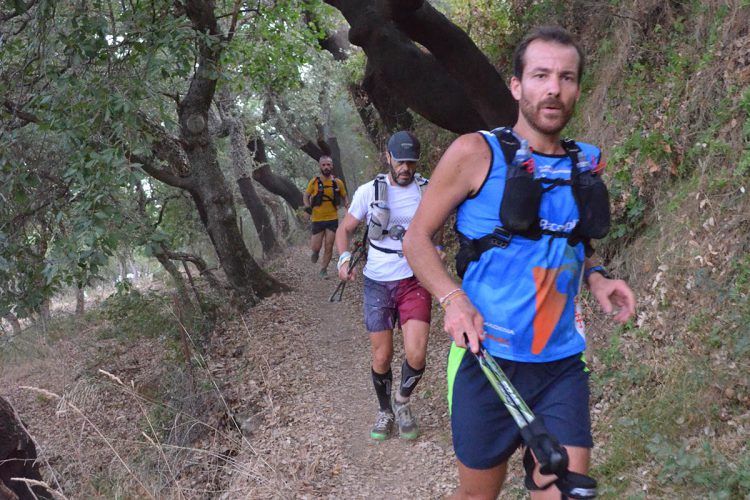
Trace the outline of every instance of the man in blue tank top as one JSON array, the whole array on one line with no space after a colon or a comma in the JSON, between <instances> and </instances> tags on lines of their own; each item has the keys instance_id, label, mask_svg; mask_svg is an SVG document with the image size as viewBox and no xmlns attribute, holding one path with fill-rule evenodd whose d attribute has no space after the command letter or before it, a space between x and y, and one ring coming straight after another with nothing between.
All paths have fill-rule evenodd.
<instances>
[{"instance_id":1,"label":"man in blue tank top","mask_svg":"<svg viewBox=\"0 0 750 500\"><path fill-rule=\"evenodd\" d=\"M496 498L505 480L507 461L521 443L520 431L466 347L478 353L480 341L506 373L536 416L542 418L548 430L565 446L569 456L569 471L587 473L592 443L589 412L588 370L582 357L586 346L578 303L578 292L585 283L605 313L624 323L635 313L635 297L625 281L610 278L590 255L585 222L598 219L582 203L577 179L584 169L600 163L600 150L588 144L574 143L580 161L572 161L568 143L560 142L560 135L571 116L581 91L579 84L584 65L583 54L568 32L558 27L542 27L529 34L516 49L510 89L519 106L519 118L512 130L474 133L461 136L447 149L432 175L432 179L404 241L404 251L417 278L439 301L445 311L444 328L453 338L448 369L448 392L454 447L458 461L460 483L454 498ZM456 227L461 240L480 250L456 266L465 274L460 288L448 274L431 244L431 236L442 227L453 209L457 208ZM527 168L530 186L543 186L532 210L533 231L508 230L512 206L506 207L502 199L518 199L513 168ZM529 455L530 472L525 483L533 499L560 498L553 476L542 476ZM529 148L523 163L507 160L499 139L506 137ZM495 236L493 245L482 245L488 236Z\"/></svg>"}]
</instances>

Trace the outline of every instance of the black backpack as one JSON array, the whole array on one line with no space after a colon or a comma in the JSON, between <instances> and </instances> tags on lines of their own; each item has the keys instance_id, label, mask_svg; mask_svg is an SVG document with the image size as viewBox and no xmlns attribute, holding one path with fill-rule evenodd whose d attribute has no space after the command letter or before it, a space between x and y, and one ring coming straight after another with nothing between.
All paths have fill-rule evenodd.
<instances>
[{"instance_id":1,"label":"black backpack","mask_svg":"<svg viewBox=\"0 0 750 500\"><path fill-rule=\"evenodd\" d=\"M324 185L320 176L316 176L317 184L317 191L311 200L311 204L313 207L321 205L324 201L331 201L335 208L341 204L341 197L339 185L335 176L331 176L333 191L333 199L330 198L324 195Z\"/></svg>"}]
</instances>

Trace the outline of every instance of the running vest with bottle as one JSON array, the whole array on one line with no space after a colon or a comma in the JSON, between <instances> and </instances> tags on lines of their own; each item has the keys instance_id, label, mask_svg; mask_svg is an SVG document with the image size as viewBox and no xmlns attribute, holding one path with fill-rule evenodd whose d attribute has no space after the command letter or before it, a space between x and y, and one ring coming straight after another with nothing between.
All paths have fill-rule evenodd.
<instances>
[{"instance_id":1,"label":"running vest with bottle","mask_svg":"<svg viewBox=\"0 0 750 500\"><path fill-rule=\"evenodd\" d=\"M370 214L367 231L369 242L379 241L389 234L390 210L388 204L388 178L387 174L378 174L373 182L374 194L374 198L370 205ZM420 196L421 196L429 181L416 172L413 178L419 189ZM398 251L375 246L376 249L389 253L402 253ZM396 237L402 240L404 232L402 227L400 234Z\"/></svg>"},{"instance_id":2,"label":"running vest with bottle","mask_svg":"<svg viewBox=\"0 0 750 500\"><path fill-rule=\"evenodd\" d=\"M335 176L331 176L332 183L333 197L332 199L324 195L324 185L320 176L316 176L317 184L317 191L311 200L311 206L315 207L321 205L325 201L331 201L334 207L338 207L341 202L341 198L339 185Z\"/></svg>"},{"instance_id":3,"label":"running vest with bottle","mask_svg":"<svg viewBox=\"0 0 750 500\"><path fill-rule=\"evenodd\" d=\"M509 127L492 130L492 135L498 142L505 164L505 181L499 211L500 224L489 234L476 238L470 238L457 230L460 246L456 259L457 272L462 278L470 262L478 260L482 253L492 248L506 248L515 235L537 241L545 234L557 238L566 238L572 247L583 241L588 256L594 252L589 240L603 238L608 233L610 226L609 196L606 186L579 143L569 139L562 139L561 144L571 162L570 178L550 178L536 168L527 140L520 139ZM574 226L550 224L542 225L539 213L542 196L558 186L570 186L580 216Z\"/></svg>"}]
</instances>

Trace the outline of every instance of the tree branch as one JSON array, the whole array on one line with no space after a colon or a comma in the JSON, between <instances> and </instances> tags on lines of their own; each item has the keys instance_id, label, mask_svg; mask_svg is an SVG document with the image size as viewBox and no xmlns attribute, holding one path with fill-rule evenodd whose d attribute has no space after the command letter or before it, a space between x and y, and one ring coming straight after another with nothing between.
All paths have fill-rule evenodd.
<instances>
[{"instance_id":1,"label":"tree branch","mask_svg":"<svg viewBox=\"0 0 750 500\"><path fill-rule=\"evenodd\" d=\"M170 251L165 249L165 253L170 260L178 260L186 262L190 262L194 264L202 276L205 276L211 287L216 289L220 289L222 288L217 278L212 273L213 269L209 269L205 261L201 257L187 253Z\"/></svg>"},{"instance_id":2,"label":"tree branch","mask_svg":"<svg viewBox=\"0 0 750 500\"><path fill-rule=\"evenodd\" d=\"M40 121L36 115L23 111L21 106L13 102L6 98L3 98L3 107L13 116L23 121L23 125L30 123L39 123Z\"/></svg>"},{"instance_id":3,"label":"tree branch","mask_svg":"<svg viewBox=\"0 0 750 500\"><path fill-rule=\"evenodd\" d=\"M377 82L377 87L382 87L381 94L387 94L438 126L459 133L478 130L488 126L459 82L446 72L440 61L419 47L385 15L382 3L363 0L324 0L340 11L350 24L349 41L363 48L367 56L371 82ZM369 94L371 88L365 87Z\"/></svg>"},{"instance_id":4,"label":"tree branch","mask_svg":"<svg viewBox=\"0 0 750 500\"><path fill-rule=\"evenodd\" d=\"M189 179L175 175L167 170L157 167L152 157L146 157L134 154L132 155L128 155L128 159L132 162L138 163L143 171L152 177L168 185L179 188L188 190L192 189L192 183Z\"/></svg>"},{"instance_id":5,"label":"tree branch","mask_svg":"<svg viewBox=\"0 0 750 500\"><path fill-rule=\"evenodd\" d=\"M387 0L391 11L392 17L398 28L413 40L423 45L436 57L449 73L462 87L474 107L486 123L492 127L513 125L517 117L517 106L504 80L486 57L476 46L466 33L428 3L421 0Z\"/></svg>"},{"instance_id":6,"label":"tree branch","mask_svg":"<svg viewBox=\"0 0 750 500\"><path fill-rule=\"evenodd\" d=\"M37 2L37 0L29 0L28 3L20 2L16 2L16 9L12 12L6 12L0 13L0 21L4 22L20 16L28 12Z\"/></svg>"}]
</instances>

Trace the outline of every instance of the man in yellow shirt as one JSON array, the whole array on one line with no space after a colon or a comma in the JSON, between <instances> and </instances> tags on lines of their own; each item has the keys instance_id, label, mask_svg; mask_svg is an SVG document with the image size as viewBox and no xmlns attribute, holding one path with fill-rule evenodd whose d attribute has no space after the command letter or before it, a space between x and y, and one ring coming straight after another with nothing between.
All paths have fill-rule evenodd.
<instances>
[{"instance_id":1,"label":"man in yellow shirt","mask_svg":"<svg viewBox=\"0 0 750 500\"><path fill-rule=\"evenodd\" d=\"M310 244L312 252L311 261L315 264L319 259L320 250L324 247L324 254L321 263L320 277L327 277L327 267L331 260L336 231L338 227L338 207L343 204L348 209L349 202L344 182L333 175L333 161L331 156L320 156L319 162L320 174L310 180L303 196L305 211L310 214L312 234Z\"/></svg>"}]
</instances>

